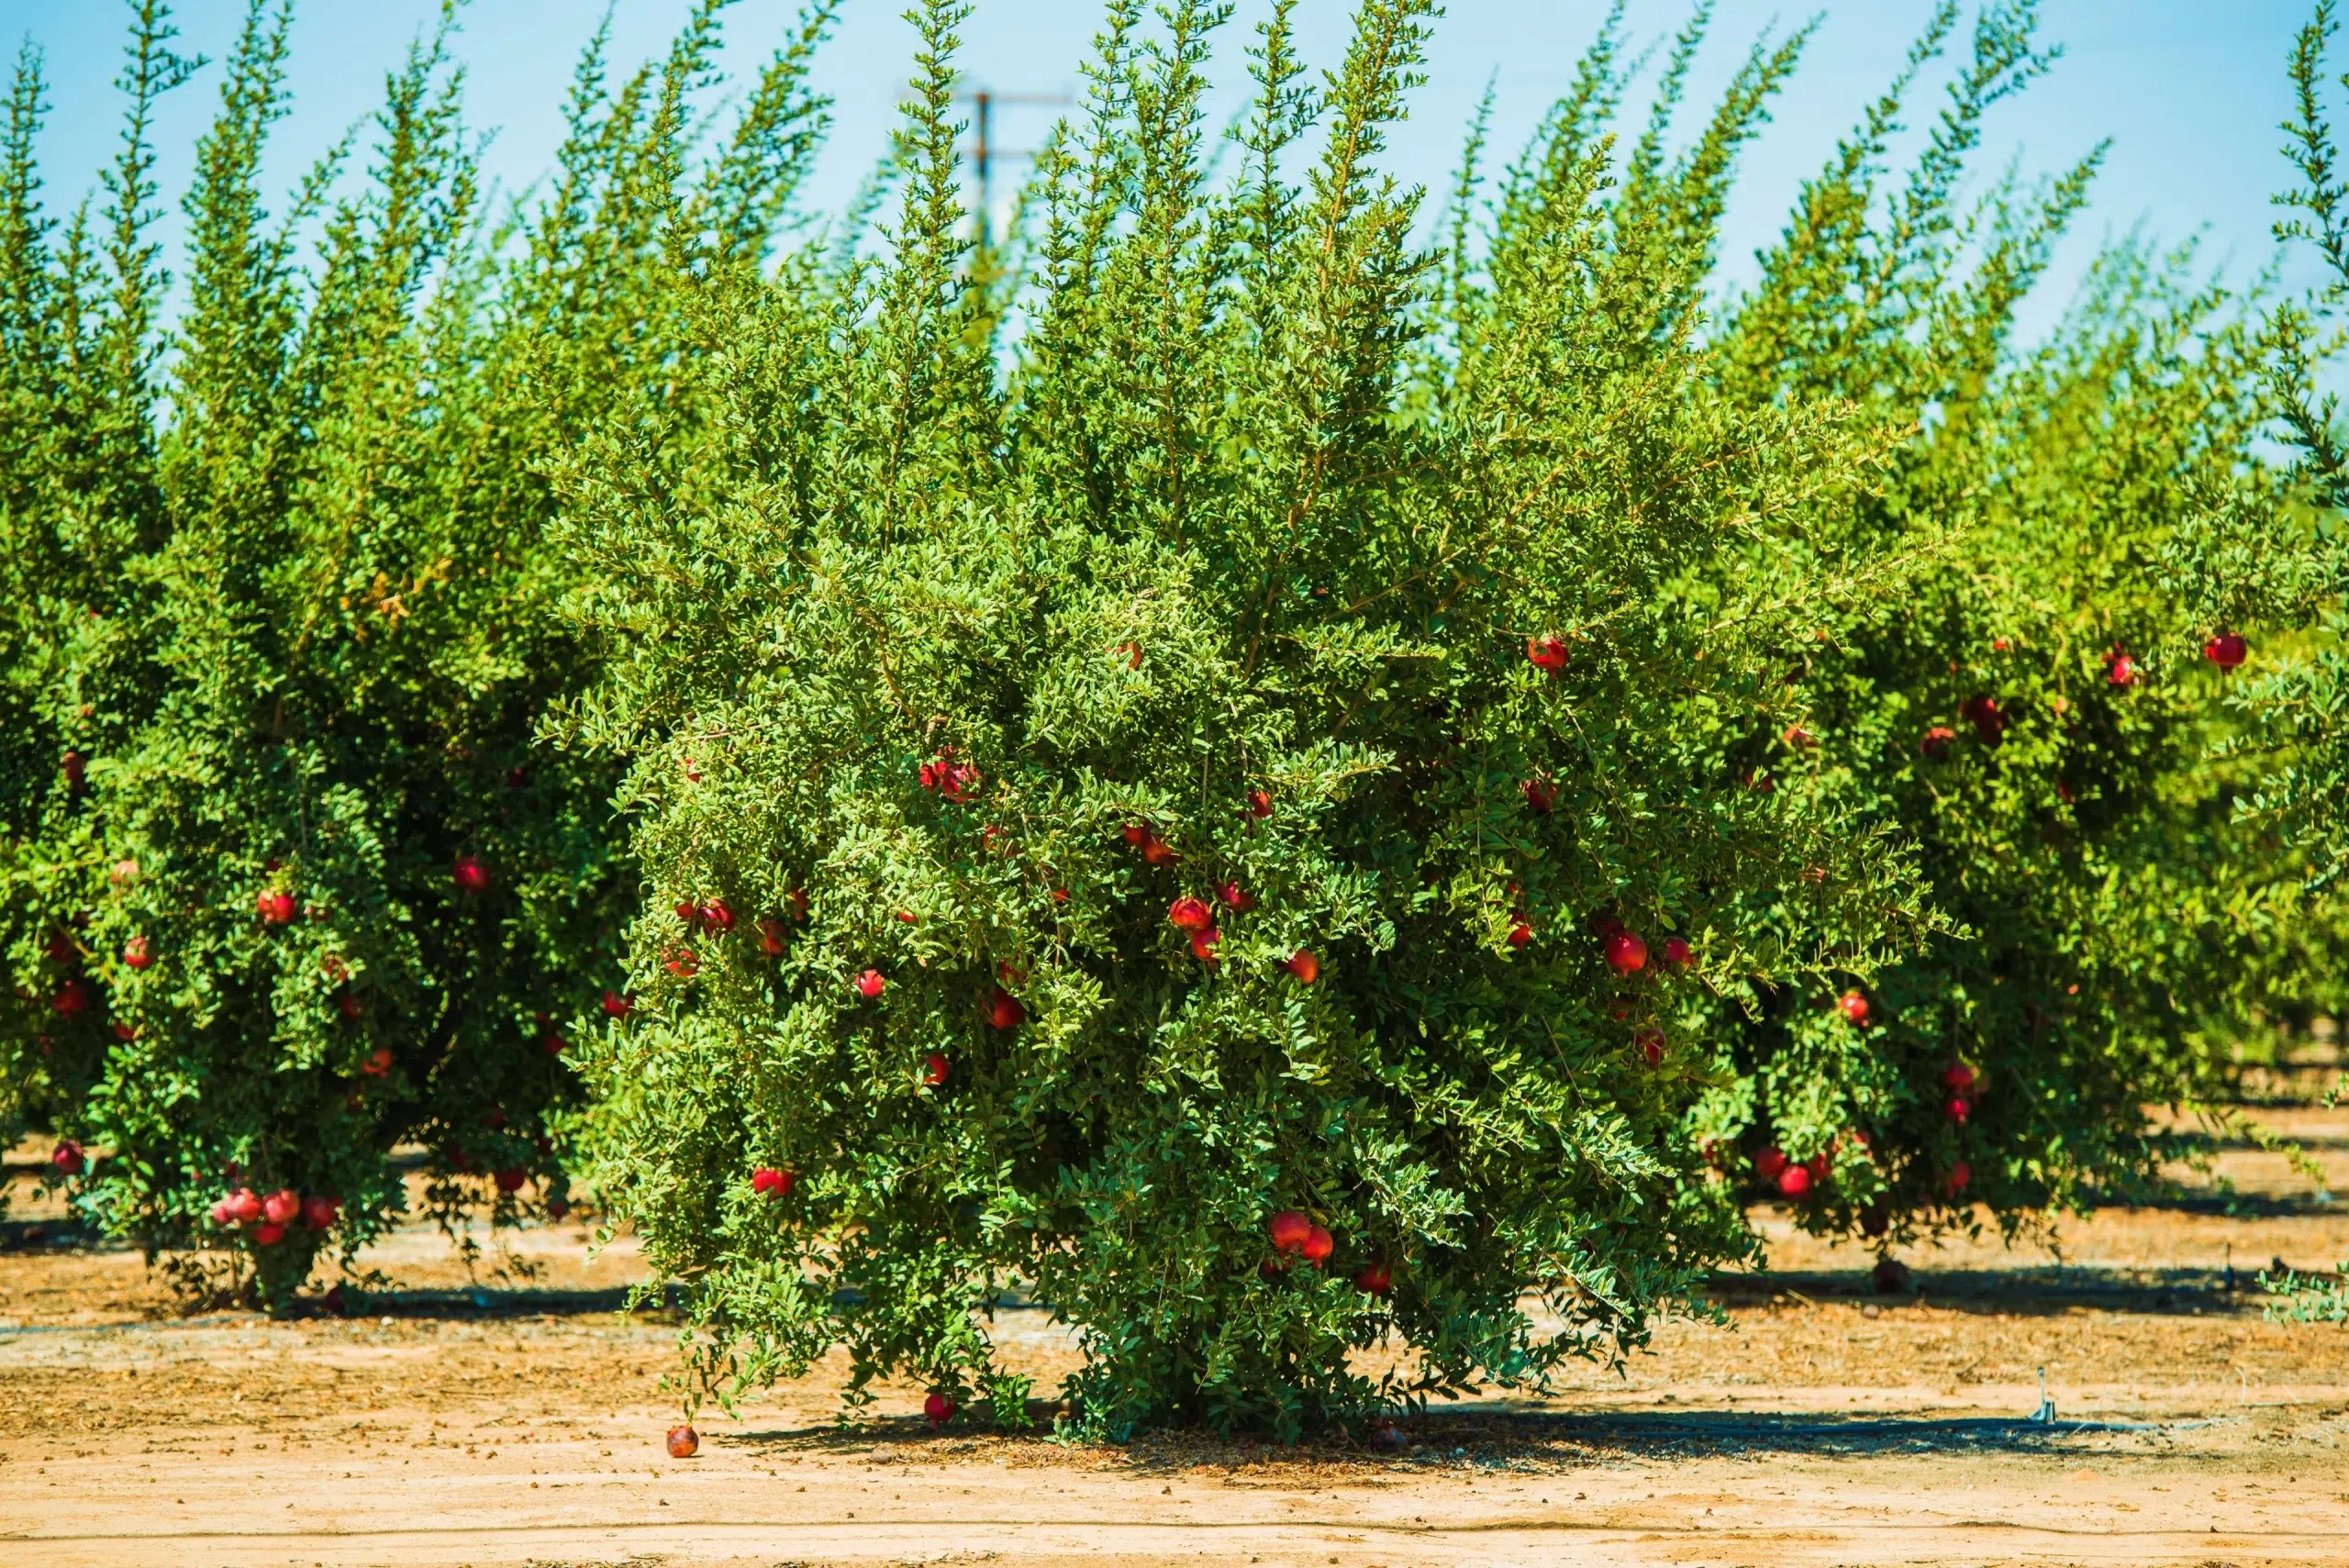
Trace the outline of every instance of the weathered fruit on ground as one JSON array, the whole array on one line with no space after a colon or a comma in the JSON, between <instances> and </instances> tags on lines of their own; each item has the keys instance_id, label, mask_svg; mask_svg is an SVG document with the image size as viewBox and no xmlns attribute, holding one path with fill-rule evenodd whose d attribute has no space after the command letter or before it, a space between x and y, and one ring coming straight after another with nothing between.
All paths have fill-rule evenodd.
<instances>
[{"instance_id":1,"label":"weathered fruit on ground","mask_svg":"<svg viewBox=\"0 0 2349 1568\"><path fill-rule=\"evenodd\" d=\"M669 1429L666 1435L666 1448L671 1458L682 1460L694 1457L698 1448L698 1435L690 1425L681 1425Z\"/></svg>"}]
</instances>

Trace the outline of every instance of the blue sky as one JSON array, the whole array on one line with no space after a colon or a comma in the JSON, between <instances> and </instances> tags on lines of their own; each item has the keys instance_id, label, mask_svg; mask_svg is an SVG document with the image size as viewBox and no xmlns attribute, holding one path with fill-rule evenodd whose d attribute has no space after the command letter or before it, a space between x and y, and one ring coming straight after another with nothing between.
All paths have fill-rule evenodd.
<instances>
[{"instance_id":1,"label":"blue sky","mask_svg":"<svg viewBox=\"0 0 2349 1568\"><path fill-rule=\"evenodd\" d=\"M2286 95L2282 62L2310 0L2043 0L2043 36L2067 51L2052 76L1996 112L1985 170L2016 158L2027 172L2065 165L2106 136L2115 143L2092 210L2063 256L2058 281L2032 313L2041 322L2059 305L2064 283L2103 239L2140 226L2166 242L2203 234L2208 258L2246 276L2266 261ZM1604 0L1453 0L1436 28L1429 75L1388 161L1402 177L1441 188L1457 158L1463 128L1490 76L1497 85L1496 142L1512 149L1563 85L1605 10ZM1888 78L1931 7L1930 0L1820 0L1820 28L1800 74L1747 160L1727 225L1725 257L1731 275L1777 231L1794 191ZM542 173L559 132L558 105L574 56L604 9L602 0L471 0L457 49L470 73L471 119L495 133L486 158L491 172L510 189ZM281 187L375 101L383 74L436 9L434 0L307 0L297 8L293 73L298 102L279 130L273 161ZM0 37L29 37L44 52L54 109L41 147L52 208L61 208L88 186L117 137L118 102L108 84L118 66L125 10L112 0L0 0ZM851 0L818 73L838 102L838 127L809 196L826 206L841 202L883 148L909 60L911 37L896 0ZM964 31L966 79L1005 93L1070 93L1097 14L1096 0L983 0ZM1697 97L1723 81L1754 35L1811 14L1755 0L1720 0ZM165 192L175 195L219 86L217 64L175 95L161 125ZM686 0L616 0L616 58L629 63L660 50ZM730 61L751 69L791 24L792 0L741 0L729 14ZM183 47L219 59L233 39L243 0L186 0L178 8ZM1308 57L1333 65L1342 50L1349 7L1342 0L1305 0L1301 9ZM1241 0L1222 48L1223 113L1244 88L1239 50L1270 0ZM1671 33L1687 17L1684 0L1631 0L1631 25L1644 39ZM1031 147L1052 109L1000 110L998 144Z\"/></svg>"}]
</instances>

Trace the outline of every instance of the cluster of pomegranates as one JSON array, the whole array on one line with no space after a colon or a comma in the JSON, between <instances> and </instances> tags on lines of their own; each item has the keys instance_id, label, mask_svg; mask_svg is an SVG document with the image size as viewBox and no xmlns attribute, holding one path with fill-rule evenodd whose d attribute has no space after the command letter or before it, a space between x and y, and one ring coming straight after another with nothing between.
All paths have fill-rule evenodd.
<instances>
[{"instance_id":1,"label":"cluster of pomegranates","mask_svg":"<svg viewBox=\"0 0 2349 1568\"><path fill-rule=\"evenodd\" d=\"M1268 1231L1274 1256L1265 1260L1259 1272L1269 1277L1286 1269L1292 1261L1300 1260L1309 1268L1319 1270L1336 1249L1332 1233L1300 1211L1286 1208L1275 1214L1269 1221ZM1393 1276L1390 1265L1375 1259L1362 1265L1353 1276L1354 1285L1367 1295L1384 1297L1392 1289Z\"/></svg>"},{"instance_id":2,"label":"cluster of pomegranates","mask_svg":"<svg viewBox=\"0 0 2349 1568\"><path fill-rule=\"evenodd\" d=\"M338 1218L341 1198L326 1195L303 1195L292 1188L283 1188L263 1195L241 1185L228 1191L211 1209L212 1221L220 1227L243 1229L258 1245L273 1245L282 1240L289 1229L297 1224L312 1231L328 1230Z\"/></svg>"}]
</instances>

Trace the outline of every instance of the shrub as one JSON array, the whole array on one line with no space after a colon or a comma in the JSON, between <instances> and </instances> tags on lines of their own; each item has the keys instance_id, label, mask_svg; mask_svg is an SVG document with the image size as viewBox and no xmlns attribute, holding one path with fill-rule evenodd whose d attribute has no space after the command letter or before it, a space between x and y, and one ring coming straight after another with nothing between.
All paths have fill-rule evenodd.
<instances>
[{"instance_id":1,"label":"shrub","mask_svg":"<svg viewBox=\"0 0 2349 1568\"><path fill-rule=\"evenodd\" d=\"M1758 49L1686 153L1664 150L1696 36L1683 39L1654 116L1610 183L1611 32L1479 220L1471 157L1443 254L1410 245L1416 198L1375 172L1416 72L1425 6L1372 0L1325 91L1305 86L1284 4L1257 38L1243 174L1210 181L1199 101L1212 6L1178 3L1146 43L1131 3L1111 6L1085 113L1042 155L1021 251L976 253L962 237L949 99L956 5L932 0L898 161L902 205L874 250L805 248L771 274L696 258L673 276L698 346L565 471L607 674L573 732L635 760L625 794L655 898L631 931L637 1011L584 1052L601 1138L595 1177L689 1302L697 1392L724 1397L848 1347L853 1400L888 1372L1016 1418L1026 1388L994 1362L984 1316L1003 1291L1027 1292L1079 1329L1086 1363L1068 1390L1094 1434L1176 1419L1297 1431L1373 1406L1486 1383L1534 1387L1565 1357L1618 1357L1748 1237L1680 1129L1714 1070L1692 1030L1709 988L1752 973L1789 986L1916 939L1930 924L1899 855L1820 788L1744 775L1747 738L1796 717L1783 673L1888 570L1877 547L1829 515L1904 439L1833 398L1731 399L1700 339L1699 299L1731 162L1795 50ZM1300 185L1285 174L1309 131L1327 142ZM1382 1341L1412 1353L1384 1377L1358 1358Z\"/></svg>"},{"instance_id":2,"label":"shrub","mask_svg":"<svg viewBox=\"0 0 2349 1568\"><path fill-rule=\"evenodd\" d=\"M532 1180L551 1204L567 1187L549 1135L576 1090L562 1052L612 981L628 884L608 822L614 767L536 743L546 709L584 680L584 652L554 612L571 569L545 531L551 506L542 463L660 367L670 347L651 290L674 190L709 208L727 243L755 251L820 108L799 88L807 37L761 82L732 144L696 177L678 163L680 103L706 66L718 6L705 4L671 56L604 97L600 43L583 64L553 189L487 228L442 36L417 44L389 84L371 170L353 186L338 150L272 222L255 181L266 131L282 108L287 21L256 3L224 72L220 111L198 147L185 309L169 328L152 218L150 117L157 96L187 76L161 0L141 0L126 75L129 118L98 228L42 218L30 150L42 93L31 56L18 68L0 186L0 329L8 393L0 409L0 604L7 607L0 909L17 993L6 1031L7 1092L98 1156L74 1184L83 1209L152 1251L209 1249L273 1307L284 1306L329 1238L350 1253L405 1207L395 1145L425 1145L430 1207L447 1223L484 1202L510 1219ZM321 1199L291 1220L257 1201L277 1192ZM296 241L315 230L317 261L302 265Z\"/></svg>"},{"instance_id":3,"label":"shrub","mask_svg":"<svg viewBox=\"0 0 2349 1568\"><path fill-rule=\"evenodd\" d=\"M1949 40L1957 7L1941 7L1898 84L1803 192L1793 221L1719 339L1724 395L1750 407L1791 398L1842 397L1916 433L1841 515L1856 540L1919 562L1893 616L1854 606L1789 674L1798 728L1753 737L1753 764L1804 777L1854 816L1918 847L1936 906L1958 927L1881 971L1798 989L1761 982L1721 1014L1722 1083L1694 1118L1739 1183L1775 1185L1751 1162L1764 1149L1816 1167L1795 1213L1805 1227L1887 1237L1973 1221L1979 1201L2010 1231L2053 1210L2153 1187L2161 1162L2199 1147L2145 1107L2204 1102L2216 1093L2240 1019L2255 1005L2331 979L2330 918L2302 896L2302 863L2237 813L2274 759L2242 748L2227 696L2254 676L2224 637L2249 633L2256 669L2301 610L2248 573L2191 570L2230 540L2288 528L2283 476L2263 461L2257 318L2174 260L2126 246L2105 256L2057 331L2036 348L2015 344L2015 316L2093 177L2100 150L2033 192L2002 183L1969 211L1956 198L1984 109L2043 71L2028 6L1986 8L1933 130L1904 181L1886 167L1886 149L1915 76Z\"/></svg>"}]
</instances>

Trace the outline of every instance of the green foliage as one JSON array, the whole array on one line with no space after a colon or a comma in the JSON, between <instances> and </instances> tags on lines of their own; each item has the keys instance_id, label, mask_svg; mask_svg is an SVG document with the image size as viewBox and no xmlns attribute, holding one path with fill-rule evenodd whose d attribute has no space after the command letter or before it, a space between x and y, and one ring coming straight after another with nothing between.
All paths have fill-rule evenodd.
<instances>
[{"instance_id":1,"label":"green foliage","mask_svg":"<svg viewBox=\"0 0 2349 1568\"><path fill-rule=\"evenodd\" d=\"M1984 110L2045 68L2029 4L1986 7L1936 123L1904 182L1892 183L1885 154L1915 76L1943 50L1958 20L1954 4L1941 6L1898 82L1802 194L1794 220L1719 338L1727 394L1757 407L1800 397L1843 397L1915 434L1840 519L1853 539L1916 562L1896 597L1850 607L1787 676L1799 727L1757 740L1753 765L1809 781L1845 809L1917 848L1937 906L1959 927L1865 983L1857 973L1809 990L1759 983L1718 1039L1735 1080L1701 1106L1695 1124L1741 1183L1758 1154L1813 1162L1795 1213L1804 1226L1905 1239L1920 1227L1971 1224L1978 1200L2009 1230L2048 1211L2154 1185L2158 1165L2198 1146L2150 1120L2147 1105L2193 1103L2214 1093L2234 1019L2332 970L2329 925L2300 895L2305 866L2237 812L2273 762L2240 737L2228 700L2253 674L2222 671L2203 651L2214 634L2243 631L2269 658L2268 630L2296 626L2299 608L2236 571L2207 569L2223 540L2271 537L2292 527L2285 480L2256 459L2268 411L2257 390L2266 350L2257 324L2220 289L2189 282L2190 253L2164 262L2129 247L2106 255L2055 334L2028 351L2013 346L2013 315L2084 196L2098 152L2034 191L2003 180L1969 209L1957 199ZM2207 592L2180 579L2204 562Z\"/></svg>"},{"instance_id":2,"label":"green foliage","mask_svg":"<svg viewBox=\"0 0 2349 1568\"><path fill-rule=\"evenodd\" d=\"M1666 154L1668 102L1616 180L1596 114L1616 89L1611 33L1477 226L1475 275L1412 245L1417 198L1375 171L1417 73L1426 6L1373 0L1327 84L1305 88L1283 6L1259 36L1240 174L1211 179L1198 100L1216 6L1170 5L1157 33L1112 6L1083 113L1042 157L1021 271L974 266L955 191L949 69L961 7L932 0L899 153L900 207L873 255L808 247L770 274L695 254L675 270L695 348L564 473L607 679L576 711L576 734L635 760L624 796L656 896L632 932L638 1012L583 1054L600 1118L596 1184L635 1224L657 1269L688 1284L697 1390L723 1397L848 1347L854 1396L892 1371L1015 1408L984 1323L1001 1292L1026 1292L1079 1329L1087 1363L1070 1389L1090 1433L1178 1420L1299 1429L1475 1384L1535 1387L1565 1357L1619 1358L1747 1235L1680 1129L1716 1069L1691 1030L1715 990L1759 974L1788 985L1912 943L1932 925L1899 852L1820 788L1751 788L1742 749L1795 712L1782 675L1842 606L1877 591L1888 556L1832 515L1894 458L1904 433L1829 397L1739 403L1700 340L1698 299L1732 161L1793 50L1759 49L1689 151ZM1323 1267L1275 1253L1267 1222L1295 1208L1332 1236ZM1620 976L1601 951L1626 927L1657 956ZM1186 896L1215 920L1211 959L1169 917ZM1363 1369L1380 1342L1413 1351L1390 1373ZM1685 972L1660 956L1674 932L1694 950ZM1562 672L1528 660L1555 636Z\"/></svg>"},{"instance_id":3,"label":"green foliage","mask_svg":"<svg viewBox=\"0 0 2349 1568\"><path fill-rule=\"evenodd\" d=\"M506 226L487 229L442 23L389 81L365 177L348 179L339 148L272 220L255 181L267 130L283 108L288 12L254 4L223 75L219 112L197 148L185 307L165 331L148 130L155 96L187 76L159 0L141 0L124 82L131 108L95 240L78 214L58 245L38 206L29 144L41 110L37 61L19 67L0 183L1 417L0 601L10 619L0 681L0 918L16 984L0 1074L25 1110L99 1156L75 1186L82 1209L151 1250L218 1249L269 1306L284 1306L329 1237L349 1253L406 1207L395 1146L424 1145L429 1207L449 1224L486 1198L507 1220L533 1178L551 1206L566 1193L550 1134L577 1089L560 1054L612 980L630 885L608 814L618 770L536 742L548 706L584 681L584 651L555 612L573 575L548 529L547 461L662 367L666 225L691 210L729 254L756 255L822 119L802 82L822 10L751 97L737 137L696 175L682 165L684 100L705 73L719 5L706 3L671 56L605 96L600 46L582 65L556 183ZM212 1207L233 1186L340 1199L334 1224L239 1225Z\"/></svg>"}]
</instances>

